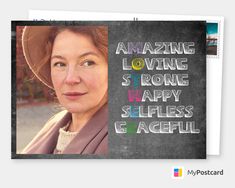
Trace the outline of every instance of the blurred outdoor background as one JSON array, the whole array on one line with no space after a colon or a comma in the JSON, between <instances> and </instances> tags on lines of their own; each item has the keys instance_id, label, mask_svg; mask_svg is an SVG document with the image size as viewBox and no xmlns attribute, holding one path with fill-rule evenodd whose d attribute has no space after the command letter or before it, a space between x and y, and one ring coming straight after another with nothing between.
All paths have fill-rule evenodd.
<instances>
[{"instance_id":1,"label":"blurred outdoor background","mask_svg":"<svg viewBox=\"0 0 235 188\"><path fill-rule=\"evenodd\" d=\"M16 139L17 145L17 153L21 151L32 139L36 134L43 126L49 118L61 110L60 107L58 107L55 96L54 91L45 86L34 76L32 72L29 68L25 60L22 49L21 40L22 34L24 26L18 26L16 29L16 74L17 89L16 94L17 97L16 102L17 107L16 109L17 123L16 127L17 131Z\"/></svg>"}]
</instances>

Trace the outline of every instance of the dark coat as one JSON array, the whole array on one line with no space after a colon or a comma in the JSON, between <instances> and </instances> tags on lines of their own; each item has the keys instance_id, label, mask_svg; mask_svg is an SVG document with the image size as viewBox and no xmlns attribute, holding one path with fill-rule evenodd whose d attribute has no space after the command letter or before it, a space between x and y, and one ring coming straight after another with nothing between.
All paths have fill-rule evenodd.
<instances>
[{"instance_id":1,"label":"dark coat","mask_svg":"<svg viewBox=\"0 0 235 188\"><path fill-rule=\"evenodd\" d=\"M89 154L104 155L108 153L108 105L106 104L101 108L100 108L74 138L68 145L65 149L61 154ZM22 154L53 154L54 150L56 146L59 134L59 129L65 126L70 120L71 122L72 114L66 111L62 111L51 118L45 125L42 129L28 145L23 151Z\"/></svg>"}]
</instances>

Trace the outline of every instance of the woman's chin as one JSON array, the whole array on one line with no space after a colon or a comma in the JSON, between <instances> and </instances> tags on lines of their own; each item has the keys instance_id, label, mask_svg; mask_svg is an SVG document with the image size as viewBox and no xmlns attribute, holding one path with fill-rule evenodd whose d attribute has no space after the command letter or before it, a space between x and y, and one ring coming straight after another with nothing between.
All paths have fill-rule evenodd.
<instances>
[{"instance_id":1,"label":"woman's chin","mask_svg":"<svg viewBox=\"0 0 235 188\"><path fill-rule=\"evenodd\" d=\"M89 111L89 109L86 105L76 104L77 105L74 104L72 105L64 105L64 107L68 112L73 113L83 113Z\"/></svg>"},{"instance_id":2,"label":"woman's chin","mask_svg":"<svg viewBox=\"0 0 235 188\"><path fill-rule=\"evenodd\" d=\"M95 110L95 111L99 109L99 106L96 106L87 104L85 105L77 104L75 105L64 105L64 107L68 112L73 113L87 113Z\"/></svg>"},{"instance_id":3,"label":"woman's chin","mask_svg":"<svg viewBox=\"0 0 235 188\"><path fill-rule=\"evenodd\" d=\"M65 107L66 110L71 113L81 113L85 111L85 109L76 107Z\"/></svg>"}]
</instances>

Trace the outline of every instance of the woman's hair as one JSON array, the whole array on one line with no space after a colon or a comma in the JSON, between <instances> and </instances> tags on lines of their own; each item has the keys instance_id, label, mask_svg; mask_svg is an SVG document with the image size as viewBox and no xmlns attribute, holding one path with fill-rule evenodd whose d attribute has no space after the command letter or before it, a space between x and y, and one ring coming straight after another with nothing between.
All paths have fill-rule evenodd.
<instances>
[{"instance_id":1,"label":"woman's hair","mask_svg":"<svg viewBox=\"0 0 235 188\"><path fill-rule=\"evenodd\" d=\"M83 34L92 38L93 43L96 47L101 53L105 58L108 63L108 30L107 26L52 26L49 34L47 43L45 45L45 53L44 57L39 64L41 65L37 67L37 73L39 73L42 68L43 67L47 66L47 69L50 70L50 61L52 50L53 44L55 39L57 35L63 31L67 30L77 33Z\"/></svg>"}]
</instances>

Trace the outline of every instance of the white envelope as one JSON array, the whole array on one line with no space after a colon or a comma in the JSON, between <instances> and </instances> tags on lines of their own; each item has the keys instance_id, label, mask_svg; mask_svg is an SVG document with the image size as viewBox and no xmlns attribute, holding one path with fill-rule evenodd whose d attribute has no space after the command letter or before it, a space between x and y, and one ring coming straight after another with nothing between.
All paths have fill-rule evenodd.
<instances>
[{"instance_id":1,"label":"white envelope","mask_svg":"<svg viewBox=\"0 0 235 188\"><path fill-rule=\"evenodd\" d=\"M220 133L221 111L221 104L222 82L222 71L223 49L223 41L224 17L201 16L181 15L168 15L150 14L128 13L113 13L91 12L84 12L62 11L55 11L29 10L29 19L41 21L42 20L82 20L101 20L105 21L118 20L142 20L140 21L149 20L173 20L189 20L187 21L196 20L204 20L208 23L217 23L218 28L216 38L217 36L217 55L207 55L207 119L207 155L220 155Z\"/></svg>"}]
</instances>

